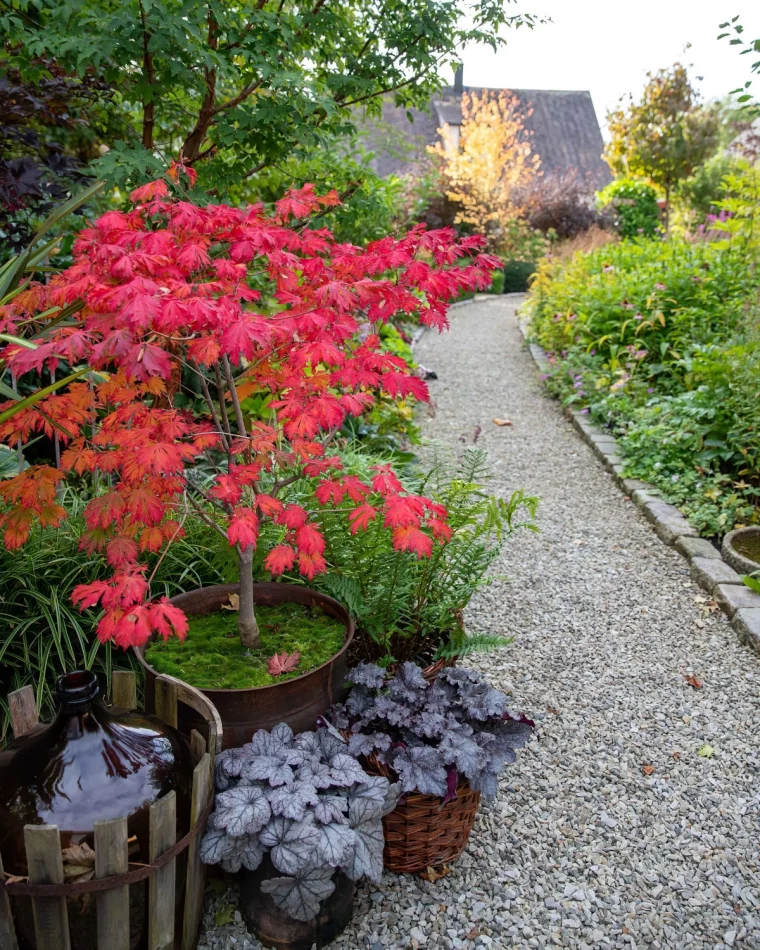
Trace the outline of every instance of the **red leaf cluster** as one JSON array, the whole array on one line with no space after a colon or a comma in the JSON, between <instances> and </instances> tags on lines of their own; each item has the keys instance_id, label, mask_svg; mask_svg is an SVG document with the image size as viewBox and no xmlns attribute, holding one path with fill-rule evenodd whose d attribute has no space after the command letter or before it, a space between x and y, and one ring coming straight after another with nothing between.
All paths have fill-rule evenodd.
<instances>
[{"instance_id":1,"label":"red leaf cluster","mask_svg":"<svg viewBox=\"0 0 760 950\"><path fill-rule=\"evenodd\" d=\"M321 505L351 500L350 529L357 533L379 516L392 532L397 549L427 557L449 534L445 510L424 498L408 495L391 469L380 467L369 484L341 473L341 460L326 453L326 441L348 415L360 415L379 393L427 399L426 386L400 358L382 351L377 326L397 313L416 316L424 325L445 329L447 304L463 290L486 287L496 260L477 253L481 239L417 227L398 239L390 236L362 248L336 242L329 230L306 227L304 219L338 202L334 193L319 197L311 184L288 193L268 216L262 206L199 205L172 191L181 169L174 165L166 178L135 190L128 212L109 211L80 233L73 247L74 264L45 286L33 285L0 312L2 329L18 335L22 323L46 330L36 350L10 343L0 357L15 376L43 369L68 372L84 363L103 373L88 383L78 380L0 423L0 440L20 445L38 433L57 434L64 447L60 470L37 465L0 484L0 526L9 549L23 545L35 523L56 527L66 515L56 500L56 486L68 473L105 475L111 487L87 503L82 548L103 553L114 572L110 579L78 587L73 598L81 608L102 606L98 637L126 646L143 643L154 632L183 636L187 626L183 613L163 600L152 604L142 555L162 549L181 533L190 498L216 508L230 544L245 552L256 546L262 518L282 526L282 540L266 555L266 566L275 576L296 568L309 579L326 569L323 538L309 512L276 496L294 476L317 479L316 499ZM182 369L220 397L195 416L173 404ZM274 424L252 422L237 411L249 393L271 393ZM203 458L217 460L212 484L203 489L188 482L188 470ZM78 301L84 302L73 318L57 322L58 313ZM473 263L458 268L457 259L474 255Z\"/></svg>"}]
</instances>

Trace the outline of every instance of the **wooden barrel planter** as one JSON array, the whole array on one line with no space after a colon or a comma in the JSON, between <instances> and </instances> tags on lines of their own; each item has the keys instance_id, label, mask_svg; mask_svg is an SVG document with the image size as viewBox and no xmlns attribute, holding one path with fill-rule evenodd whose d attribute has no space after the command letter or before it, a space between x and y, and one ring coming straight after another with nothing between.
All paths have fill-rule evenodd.
<instances>
[{"instance_id":1,"label":"wooden barrel planter","mask_svg":"<svg viewBox=\"0 0 760 950\"><path fill-rule=\"evenodd\" d=\"M179 706L192 708L200 727L187 736L195 765L192 775L189 831L178 839L176 793L172 791L155 801L149 808L149 864L130 864L127 817L94 822L94 878L65 883L59 828L52 824L28 824L23 827L28 880L5 876L0 856L0 950L15 950L30 947L36 950L69 950L79 936L76 921L70 930L70 907L74 901L95 902L96 928L91 945L98 950L131 950L137 939L130 926L134 910L130 900L130 887L147 881L147 938L139 944L149 950L195 950L202 913L206 871L199 854L201 837L213 805L213 758L221 748L221 724L217 711L204 695L170 676L157 677L151 702L158 718L177 729ZM14 738L39 732L34 690L27 687L8 696ZM118 671L112 674L112 706L124 711L138 708L135 673ZM30 917L34 941L20 925L22 917ZM31 917L21 906L31 904Z\"/></svg>"},{"instance_id":2,"label":"wooden barrel planter","mask_svg":"<svg viewBox=\"0 0 760 950\"><path fill-rule=\"evenodd\" d=\"M480 804L481 794L471 788L467 779L461 779L457 787L456 798L444 804L441 798L416 792L406 793L394 810L383 818L383 825L385 841L383 859L384 867L395 873L413 873L427 879L429 870L440 867L457 859L467 844ZM372 756L365 762L365 771L382 775L394 782L396 777L392 770Z\"/></svg>"}]
</instances>

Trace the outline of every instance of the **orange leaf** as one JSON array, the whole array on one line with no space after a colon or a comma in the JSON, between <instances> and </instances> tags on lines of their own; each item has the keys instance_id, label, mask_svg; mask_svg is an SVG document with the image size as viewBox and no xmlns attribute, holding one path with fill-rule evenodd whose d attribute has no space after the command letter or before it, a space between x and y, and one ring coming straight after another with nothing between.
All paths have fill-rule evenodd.
<instances>
[{"instance_id":1,"label":"orange leaf","mask_svg":"<svg viewBox=\"0 0 760 950\"><path fill-rule=\"evenodd\" d=\"M642 772L648 776L652 775L655 771L655 766L648 764L642 764Z\"/></svg>"},{"instance_id":2,"label":"orange leaf","mask_svg":"<svg viewBox=\"0 0 760 950\"><path fill-rule=\"evenodd\" d=\"M703 685L703 682L693 674L688 674L690 675L685 675L686 682L695 689L701 689Z\"/></svg>"}]
</instances>

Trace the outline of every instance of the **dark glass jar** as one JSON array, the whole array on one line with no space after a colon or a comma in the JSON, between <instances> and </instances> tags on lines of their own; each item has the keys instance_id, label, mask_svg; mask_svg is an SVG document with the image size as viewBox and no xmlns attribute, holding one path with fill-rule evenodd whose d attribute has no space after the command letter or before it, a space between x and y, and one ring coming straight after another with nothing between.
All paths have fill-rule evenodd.
<instances>
[{"instance_id":1,"label":"dark glass jar","mask_svg":"<svg viewBox=\"0 0 760 950\"><path fill-rule=\"evenodd\" d=\"M7 749L0 773L0 851L6 873L27 874L23 830L26 824L53 824L59 827L62 848L84 843L94 848L94 822L126 816L131 843L130 861L149 862L149 805L173 790L177 797L178 838L189 829L190 801L194 763L188 744L179 732L155 717L139 712L112 713L100 700L97 677L87 670L61 675L55 689L60 711L50 726L14 741ZM94 901L68 900L73 947L96 946L87 936L89 918L95 936ZM131 887L132 947L140 947L144 927L145 883ZM28 926L18 926L23 940ZM25 914L17 914L17 924L22 925ZM177 886L178 898L184 889Z\"/></svg>"}]
</instances>

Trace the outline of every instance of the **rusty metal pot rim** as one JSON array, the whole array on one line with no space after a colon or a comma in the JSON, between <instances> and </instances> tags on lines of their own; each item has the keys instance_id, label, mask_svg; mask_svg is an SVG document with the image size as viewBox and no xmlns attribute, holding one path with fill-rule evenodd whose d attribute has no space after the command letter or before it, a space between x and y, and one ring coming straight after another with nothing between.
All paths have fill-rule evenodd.
<instances>
[{"instance_id":1,"label":"rusty metal pot rim","mask_svg":"<svg viewBox=\"0 0 760 950\"><path fill-rule=\"evenodd\" d=\"M196 687L209 696L216 693L228 695L246 692L258 692L266 690L275 690L286 684L296 683L314 675L318 671L327 668L346 652L352 641L355 630L354 621L345 606L335 599L313 589L294 584L271 582L254 583L254 594L263 588L277 588L285 592L296 591L306 593L335 608L344 615L346 634L343 645L339 651L322 664L296 677L268 685L236 688ZM204 591L218 590L233 593L240 584L226 584L224 585L213 585L184 592L169 601L174 603L178 597L186 597ZM140 665L155 676L161 676L159 672L148 663L143 654L147 645L132 647Z\"/></svg>"}]
</instances>

